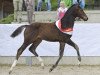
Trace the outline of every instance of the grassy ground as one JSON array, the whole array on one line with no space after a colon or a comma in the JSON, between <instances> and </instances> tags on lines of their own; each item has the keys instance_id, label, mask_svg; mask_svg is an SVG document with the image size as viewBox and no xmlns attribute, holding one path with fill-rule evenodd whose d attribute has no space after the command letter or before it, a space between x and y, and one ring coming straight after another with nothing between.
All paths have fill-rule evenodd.
<instances>
[{"instance_id":1,"label":"grassy ground","mask_svg":"<svg viewBox=\"0 0 100 75\"><path fill-rule=\"evenodd\" d=\"M0 20L0 24L10 24L12 21L13 23L14 15L12 14L7 17Z\"/></svg>"}]
</instances>

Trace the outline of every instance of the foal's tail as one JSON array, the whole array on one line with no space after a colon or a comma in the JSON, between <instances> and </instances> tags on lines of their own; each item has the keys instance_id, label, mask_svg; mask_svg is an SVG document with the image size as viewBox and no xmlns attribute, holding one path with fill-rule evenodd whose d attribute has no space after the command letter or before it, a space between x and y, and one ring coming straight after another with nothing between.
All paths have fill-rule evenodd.
<instances>
[{"instance_id":1,"label":"foal's tail","mask_svg":"<svg viewBox=\"0 0 100 75\"><path fill-rule=\"evenodd\" d=\"M24 25L19 27L11 34L11 38L12 36L13 38L17 36L21 33L23 29L27 27L29 25Z\"/></svg>"}]
</instances>

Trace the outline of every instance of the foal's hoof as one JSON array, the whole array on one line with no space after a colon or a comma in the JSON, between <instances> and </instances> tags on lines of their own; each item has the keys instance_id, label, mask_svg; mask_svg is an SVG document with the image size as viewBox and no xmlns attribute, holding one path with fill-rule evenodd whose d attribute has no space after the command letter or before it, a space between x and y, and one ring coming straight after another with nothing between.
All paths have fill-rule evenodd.
<instances>
[{"instance_id":1,"label":"foal's hoof","mask_svg":"<svg viewBox=\"0 0 100 75\"><path fill-rule=\"evenodd\" d=\"M44 63L41 63L41 66L43 70L44 68Z\"/></svg>"},{"instance_id":2,"label":"foal's hoof","mask_svg":"<svg viewBox=\"0 0 100 75\"><path fill-rule=\"evenodd\" d=\"M54 65L50 68L49 72L52 72L55 67Z\"/></svg>"},{"instance_id":3,"label":"foal's hoof","mask_svg":"<svg viewBox=\"0 0 100 75\"><path fill-rule=\"evenodd\" d=\"M13 72L10 70L9 73L9 75Z\"/></svg>"},{"instance_id":4,"label":"foal's hoof","mask_svg":"<svg viewBox=\"0 0 100 75\"><path fill-rule=\"evenodd\" d=\"M52 68L48 71L51 72L52 72L53 69Z\"/></svg>"},{"instance_id":5,"label":"foal's hoof","mask_svg":"<svg viewBox=\"0 0 100 75\"><path fill-rule=\"evenodd\" d=\"M78 59L81 63L81 57L78 57Z\"/></svg>"},{"instance_id":6,"label":"foal's hoof","mask_svg":"<svg viewBox=\"0 0 100 75\"><path fill-rule=\"evenodd\" d=\"M82 62L78 61L78 65L80 68L80 63Z\"/></svg>"}]
</instances>

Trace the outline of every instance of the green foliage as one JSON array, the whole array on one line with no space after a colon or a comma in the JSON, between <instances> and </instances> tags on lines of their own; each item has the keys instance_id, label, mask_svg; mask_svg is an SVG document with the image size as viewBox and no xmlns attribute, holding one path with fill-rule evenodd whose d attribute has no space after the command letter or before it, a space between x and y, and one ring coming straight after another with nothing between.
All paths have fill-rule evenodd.
<instances>
[{"instance_id":1,"label":"green foliage","mask_svg":"<svg viewBox=\"0 0 100 75\"><path fill-rule=\"evenodd\" d=\"M13 13L12 15L11 13L10 15L5 18L4 18L0 20L0 24L10 24L12 21L13 23L14 17Z\"/></svg>"},{"instance_id":2,"label":"green foliage","mask_svg":"<svg viewBox=\"0 0 100 75\"><path fill-rule=\"evenodd\" d=\"M57 10L58 4L58 0L51 0L51 4L52 8L51 6L52 10L53 11ZM42 4L42 10L41 8L42 11L46 10L46 5L44 1ZM37 0L35 0L35 8L37 8Z\"/></svg>"},{"instance_id":3,"label":"green foliage","mask_svg":"<svg viewBox=\"0 0 100 75\"><path fill-rule=\"evenodd\" d=\"M51 4L53 12L54 11L56 11L58 7L58 0L51 0Z\"/></svg>"},{"instance_id":4,"label":"green foliage","mask_svg":"<svg viewBox=\"0 0 100 75\"><path fill-rule=\"evenodd\" d=\"M86 5L85 3L85 8L89 10L94 9L94 4L95 6L94 0L87 0L85 1Z\"/></svg>"}]
</instances>

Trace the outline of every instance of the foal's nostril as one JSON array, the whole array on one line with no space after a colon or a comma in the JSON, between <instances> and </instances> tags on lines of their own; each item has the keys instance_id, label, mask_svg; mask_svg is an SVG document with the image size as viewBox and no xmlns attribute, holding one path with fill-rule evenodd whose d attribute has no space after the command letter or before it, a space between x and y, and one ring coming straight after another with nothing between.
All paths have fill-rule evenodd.
<instances>
[{"instance_id":1,"label":"foal's nostril","mask_svg":"<svg viewBox=\"0 0 100 75\"><path fill-rule=\"evenodd\" d=\"M87 19L88 21L88 16Z\"/></svg>"},{"instance_id":2,"label":"foal's nostril","mask_svg":"<svg viewBox=\"0 0 100 75\"><path fill-rule=\"evenodd\" d=\"M87 21L88 19L88 17L84 17L84 21Z\"/></svg>"},{"instance_id":3,"label":"foal's nostril","mask_svg":"<svg viewBox=\"0 0 100 75\"><path fill-rule=\"evenodd\" d=\"M86 22L88 19L88 17L86 17Z\"/></svg>"}]
</instances>

